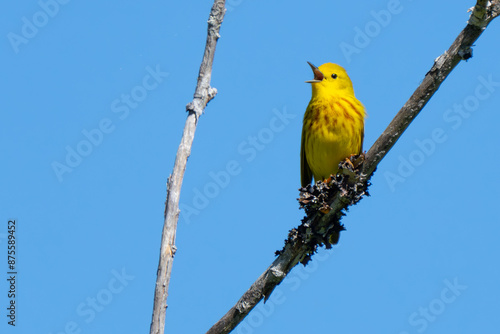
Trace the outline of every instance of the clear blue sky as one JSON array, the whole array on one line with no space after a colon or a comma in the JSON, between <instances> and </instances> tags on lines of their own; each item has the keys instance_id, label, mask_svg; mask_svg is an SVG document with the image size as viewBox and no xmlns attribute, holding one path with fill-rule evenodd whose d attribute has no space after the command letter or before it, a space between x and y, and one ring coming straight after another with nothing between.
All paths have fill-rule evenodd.
<instances>
[{"instance_id":1,"label":"clear blue sky","mask_svg":"<svg viewBox=\"0 0 500 334\"><path fill-rule=\"evenodd\" d=\"M123 1L119 2L45 0L8 2L0 13L3 109L0 122L2 169L0 176L0 278L0 332L5 333L149 333L160 241L167 179L171 171L185 120L185 105L191 100L206 38L206 23L212 1ZM232 0L223 25L215 57L212 85L220 91L200 120L181 195L182 210L177 233L177 251L169 293L166 325L168 333L203 333L220 318L273 260L275 250L280 249L289 229L298 225L304 213L298 209L299 153L302 116L312 93L304 81L313 78L306 60L318 65L332 61L345 67L353 80L356 94L367 108L365 149L369 148L421 81L436 57L446 50L465 25L473 0L419 1L357 1L355 10L349 2ZM476 44L473 59L459 65L377 169L370 192L343 220L347 230L334 250L320 252L308 267L296 267L268 303L259 307L234 333L437 333L494 332L499 328L500 298L498 187L500 101L499 22L493 22ZM17 328L7 325L6 233L9 218L18 219Z\"/></svg>"}]
</instances>

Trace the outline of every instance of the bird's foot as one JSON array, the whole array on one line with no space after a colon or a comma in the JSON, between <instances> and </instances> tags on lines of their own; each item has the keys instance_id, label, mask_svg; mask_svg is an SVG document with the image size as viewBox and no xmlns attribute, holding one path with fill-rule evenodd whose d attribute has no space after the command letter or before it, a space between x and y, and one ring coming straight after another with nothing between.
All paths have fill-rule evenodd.
<instances>
[{"instance_id":1,"label":"bird's foot","mask_svg":"<svg viewBox=\"0 0 500 334\"><path fill-rule=\"evenodd\" d=\"M351 155L348 159L349 162L350 160L352 167L353 165L353 169L356 169L362 165L365 159L365 154L363 151L361 154L357 155Z\"/></svg>"},{"instance_id":2,"label":"bird's foot","mask_svg":"<svg viewBox=\"0 0 500 334\"><path fill-rule=\"evenodd\" d=\"M360 172L360 168L362 165L365 159L365 157L364 153L362 153L358 155L351 155L340 163L339 166L339 174L342 174L348 176L349 178L354 177Z\"/></svg>"}]
</instances>

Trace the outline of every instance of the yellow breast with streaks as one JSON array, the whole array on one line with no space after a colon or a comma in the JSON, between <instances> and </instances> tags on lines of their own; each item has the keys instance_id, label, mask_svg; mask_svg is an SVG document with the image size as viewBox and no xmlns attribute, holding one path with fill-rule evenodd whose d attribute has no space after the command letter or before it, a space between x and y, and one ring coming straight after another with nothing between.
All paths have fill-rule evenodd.
<instances>
[{"instance_id":1,"label":"yellow breast with streaks","mask_svg":"<svg viewBox=\"0 0 500 334\"><path fill-rule=\"evenodd\" d=\"M304 116L304 146L306 159L314 177L315 181L328 179L331 174L336 174L338 170L338 164L351 155L361 153L364 130L364 106L353 96L330 96L311 100Z\"/></svg>"}]
</instances>

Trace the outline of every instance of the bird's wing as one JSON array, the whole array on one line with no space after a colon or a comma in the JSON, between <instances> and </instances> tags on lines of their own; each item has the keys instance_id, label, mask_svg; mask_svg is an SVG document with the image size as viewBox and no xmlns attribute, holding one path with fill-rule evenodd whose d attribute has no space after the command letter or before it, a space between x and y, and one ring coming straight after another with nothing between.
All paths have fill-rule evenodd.
<instances>
[{"instance_id":1,"label":"bird's wing","mask_svg":"<svg viewBox=\"0 0 500 334\"><path fill-rule=\"evenodd\" d=\"M312 173L310 168L307 162L305 151L305 132L303 129L302 133L301 146L301 151L300 155L301 159L301 183L302 187L307 187L305 186L311 185L310 184L312 180Z\"/></svg>"},{"instance_id":2,"label":"bird's wing","mask_svg":"<svg viewBox=\"0 0 500 334\"><path fill-rule=\"evenodd\" d=\"M360 144L359 153L357 154L361 154L363 153L363 149L364 135L364 124L361 130L361 134L360 139L361 137Z\"/></svg>"}]
</instances>

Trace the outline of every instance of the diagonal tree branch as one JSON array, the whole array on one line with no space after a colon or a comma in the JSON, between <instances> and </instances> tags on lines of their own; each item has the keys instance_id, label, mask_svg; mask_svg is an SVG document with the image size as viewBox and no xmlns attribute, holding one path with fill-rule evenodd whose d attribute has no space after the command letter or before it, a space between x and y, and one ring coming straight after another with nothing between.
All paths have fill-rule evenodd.
<instances>
[{"instance_id":1,"label":"diagonal tree branch","mask_svg":"<svg viewBox=\"0 0 500 334\"><path fill-rule=\"evenodd\" d=\"M306 264L319 246L325 245L330 248L330 237L344 228L339 221L348 207L356 203L365 195L371 177L377 166L434 94L449 74L461 60L466 60L472 57L472 46L490 22L496 17L500 15L500 0L487 1L483 0L478 0L467 25L461 32L451 46L445 53L438 57L420 85L391 122L387 128L369 150L361 167L354 172L344 169L344 175L337 176L329 185L319 183L307 190L308 196L302 203L305 207L307 215L299 227L291 230L282 250L276 253L279 255L251 286L231 309L215 324L208 330L206 334L222 334L231 332L262 299L267 299L277 285L281 282L294 266L301 262ZM325 214L318 211L317 206L328 207L329 212ZM316 208L307 204L303 203L316 203Z\"/></svg>"},{"instance_id":2,"label":"diagonal tree branch","mask_svg":"<svg viewBox=\"0 0 500 334\"><path fill-rule=\"evenodd\" d=\"M177 153L172 174L168 177L167 186L167 195L159 261L155 291L152 320L149 334L163 334L164 332L168 290L174 255L176 251L175 242L176 231L179 214L179 197L187 161L190 153L198 120L209 101L215 97L217 90L210 86L212 67L216 45L219 37L219 33L225 12L225 0L215 0L210 13L208 23L207 39L202 62L200 67L197 84L193 99L186 107L188 114L181 141Z\"/></svg>"},{"instance_id":3,"label":"diagonal tree branch","mask_svg":"<svg viewBox=\"0 0 500 334\"><path fill-rule=\"evenodd\" d=\"M500 14L500 0L490 1L489 7L486 7L487 0L478 0L476 5L472 11L468 24L460 33L447 51L436 59L433 66L426 75L423 81L391 122L387 128L368 151L364 165L363 172L369 176L373 173L378 164L399 138L409 125L411 121L415 118L449 74L461 60L466 60L472 57L472 46L490 22Z\"/></svg>"}]
</instances>

